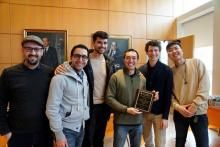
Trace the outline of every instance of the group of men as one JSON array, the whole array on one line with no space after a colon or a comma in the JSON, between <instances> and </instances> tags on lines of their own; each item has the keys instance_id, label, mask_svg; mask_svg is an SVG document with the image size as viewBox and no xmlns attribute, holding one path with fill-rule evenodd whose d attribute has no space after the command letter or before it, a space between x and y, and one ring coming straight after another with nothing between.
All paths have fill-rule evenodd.
<instances>
[{"instance_id":1,"label":"group of men","mask_svg":"<svg viewBox=\"0 0 220 147\"><path fill-rule=\"evenodd\" d=\"M105 133L107 122L112 111L114 114L114 134L113 147L123 147L128 134L131 147L136 147L140 146L142 133L144 138L145 146L148 147L155 145L157 147L164 147L166 143L166 129L168 126L168 118L171 102L174 107L174 121L176 132L176 147L182 147L185 145L188 128L190 126L194 134L197 146L205 147L209 146L208 136L207 103L209 88L209 81L204 64L199 59L184 59L180 41L175 41L169 42L166 49L169 57L175 65L172 69L159 61L161 50L160 42L153 40L148 42L144 48L148 57L148 62L139 68L136 67L139 57L139 53L134 49L129 49L125 51L123 55L124 67L116 71L113 61L105 53L108 43L108 33L101 31L97 31L92 35L93 49L89 50L85 45L79 44L73 47L70 54L70 61L64 63L55 70L56 75L53 76L54 71L40 62L43 52L43 42L39 37L31 35L24 38L22 42L22 51L24 55L24 62L20 64L4 69L1 76L0 83L0 134L7 138L9 147L29 147L33 146L44 147L48 147L54 144L58 147L103 147ZM136 92L137 89L145 89L150 91L154 91L154 101L150 112L143 112L134 107Z\"/></svg>"}]
</instances>

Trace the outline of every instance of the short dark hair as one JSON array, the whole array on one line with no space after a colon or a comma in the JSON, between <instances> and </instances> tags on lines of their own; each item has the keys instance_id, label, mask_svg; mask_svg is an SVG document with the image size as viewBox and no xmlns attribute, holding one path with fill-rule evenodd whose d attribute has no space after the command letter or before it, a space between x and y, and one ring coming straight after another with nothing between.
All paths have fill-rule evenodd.
<instances>
[{"instance_id":1,"label":"short dark hair","mask_svg":"<svg viewBox=\"0 0 220 147\"><path fill-rule=\"evenodd\" d=\"M95 32L92 36L93 42L95 42L98 37L102 39L108 39L109 37L108 33L107 33L103 31L99 31Z\"/></svg>"},{"instance_id":2,"label":"short dark hair","mask_svg":"<svg viewBox=\"0 0 220 147\"><path fill-rule=\"evenodd\" d=\"M158 47L160 52L161 52L161 45L160 41L154 40L150 40L152 41L147 42L145 46L145 51L148 52L149 46L151 46Z\"/></svg>"},{"instance_id":3,"label":"short dark hair","mask_svg":"<svg viewBox=\"0 0 220 147\"><path fill-rule=\"evenodd\" d=\"M137 56L137 59L139 59L139 55L137 51L137 50L131 48L126 50L125 49L123 56L124 59L125 57L127 52L136 52Z\"/></svg>"},{"instance_id":4,"label":"short dark hair","mask_svg":"<svg viewBox=\"0 0 220 147\"><path fill-rule=\"evenodd\" d=\"M89 50L88 49L85 45L81 44L77 44L79 45L76 45L72 48L71 53L71 58L73 55L74 51L78 48L85 49L87 52L87 56L89 54Z\"/></svg>"},{"instance_id":5,"label":"short dark hair","mask_svg":"<svg viewBox=\"0 0 220 147\"><path fill-rule=\"evenodd\" d=\"M180 46L182 48L181 44L181 40L173 40L169 42L168 41L168 45L166 47L167 52L168 50L171 46L176 45Z\"/></svg>"}]
</instances>

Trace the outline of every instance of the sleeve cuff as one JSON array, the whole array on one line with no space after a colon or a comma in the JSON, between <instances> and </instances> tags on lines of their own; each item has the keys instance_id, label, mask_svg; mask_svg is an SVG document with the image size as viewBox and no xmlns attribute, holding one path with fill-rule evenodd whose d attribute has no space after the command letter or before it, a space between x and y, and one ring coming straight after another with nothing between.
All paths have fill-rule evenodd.
<instances>
[{"instance_id":1,"label":"sleeve cuff","mask_svg":"<svg viewBox=\"0 0 220 147\"><path fill-rule=\"evenodd\" d=\"M61 131L57 132L53 132L55 133L56 140L62 140L66 138L63 132Z\"/></svg>"}]
</instances>

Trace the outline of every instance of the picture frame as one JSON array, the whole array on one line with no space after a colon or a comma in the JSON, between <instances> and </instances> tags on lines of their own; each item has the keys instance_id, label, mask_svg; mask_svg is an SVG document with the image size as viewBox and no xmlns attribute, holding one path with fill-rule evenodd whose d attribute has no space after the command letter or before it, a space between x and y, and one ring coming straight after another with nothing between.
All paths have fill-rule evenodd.
<instances>
[{"instance_id":1,"label":"picture frame","mask_svg":"<svg viewBox=\"0 0 220 147\"><path fill-rule=\"evenodd\" d=\"M47 39L48 37L49 45L49 46L54 47L57 53L58 65L62 63L67 60L67 30L54 30L36 29L24 29L24 37L28 36L29 35L35 35L41 38L42 39L46 37Z\"/></svg>"},{"instance_id":2,"label":"picture frame","mask_svg":"<svg viewBox=\"0 0 220 147\"><path fill-rule=\"evenodd\" d=\"M113 62L114 66L115 64L116 69L120 69L123 68L124 64L123 61L123 57L124 51L128 49L132 46L131 41L131 36L110 36L108 40L108 47L106 51L105 50L105 54L112 58Z\"/></svg>"}]
</instances>

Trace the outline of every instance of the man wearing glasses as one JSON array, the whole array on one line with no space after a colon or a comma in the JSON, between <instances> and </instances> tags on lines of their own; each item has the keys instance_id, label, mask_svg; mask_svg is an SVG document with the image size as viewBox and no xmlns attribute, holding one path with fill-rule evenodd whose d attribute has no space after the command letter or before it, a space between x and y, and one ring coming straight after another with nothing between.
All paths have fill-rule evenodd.
<instances>
[{"instance_id":1,"label":"man wearing glasses","mask_svg":"<svg viewBox=\"0 0 220 147\"><path fill-rule=\"evenodd\" d=\"M46 107L46 113L50 123L50 129L54 132L55 136L56 144L57 147L81 147L84 135L85 122L89 117L89 85L86 74L83 69L86 65L88 60L88 48L81 44L80 44L73 47L72 51L70 56L71 62L64 62L63 65L66 71L64 74L58 74L52 78L50 86L48 99Z\"/></svg>"},{"instance_id":2,"label":"man wearing glasses","mask_svg":"<svg viewBox=\"0 0 220 147\"><path fill-rule=\"evenodd\" d=\"M42 146L52 147L52 139L47 119L45 113L45 109L46 101L48 93L49 84L52 77L53 73L52 69L42 64L40 64L40 60L43 54L43 44L42 40L38 36L31 35L24 38L21 44L24 57L24 62L14 66L4 69L0 81L0 134L6 137L9 147L29 147Z\"/></svg>"},{"instance_id":3,"label":"man wearing glasses","mask_svg":"<svg viewBox=\"0 0 220 147\"><path fill-rule=\"evenodd\" d=\"M84 69L87 75L89 84L90 86L90 98L89 102L90 112L90 119L86 121L85 128L85 135L83 141L82 147L103 147L104 145L104 139L107 122L110 117L111 110L109 106L104 103L107 85L109 80L111 76L115 71L115 67L111 59L106 55L103 53L106 51L108 44L108 40L109 36L106 32L102 31L96 31L92 36L93 49L89 50L90 51L88 64L86 65ZM66 72L62 65L59 65L56 70L56 74L62 74Z\"/></svg>"}]
</instances>

